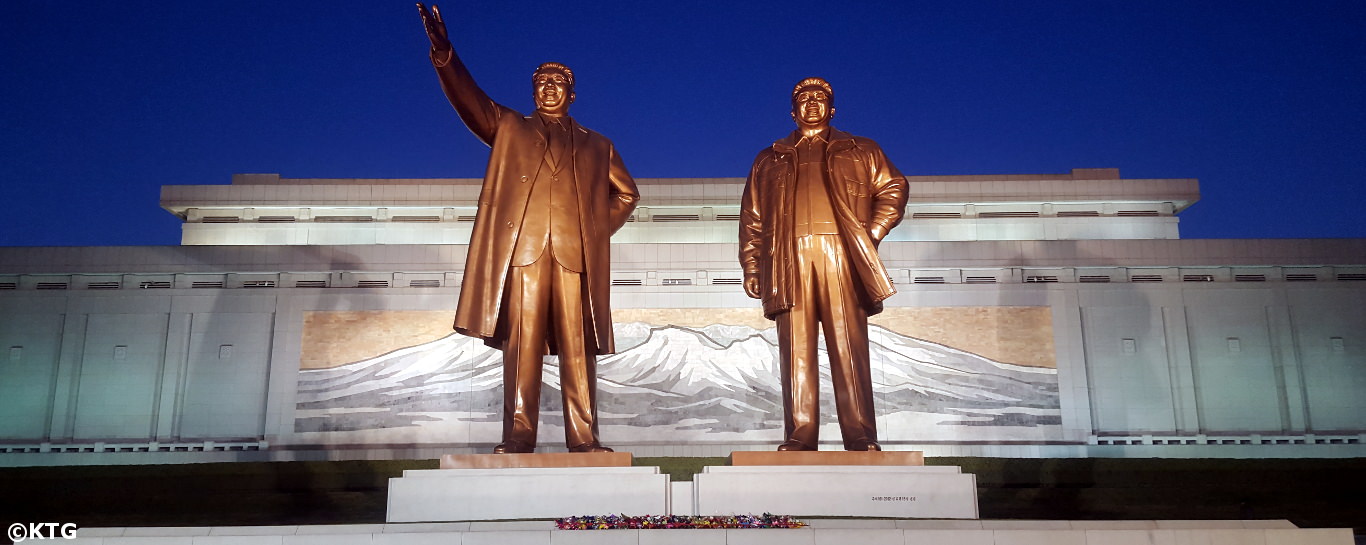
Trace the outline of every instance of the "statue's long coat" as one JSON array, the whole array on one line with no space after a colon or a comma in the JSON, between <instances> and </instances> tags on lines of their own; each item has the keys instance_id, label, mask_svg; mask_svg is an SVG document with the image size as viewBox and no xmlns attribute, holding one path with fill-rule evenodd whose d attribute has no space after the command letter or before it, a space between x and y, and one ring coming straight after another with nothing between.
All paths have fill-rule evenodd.
<instances>
[{"instance_id":1,"label":"statue's long coat","mask_svg":"<svg viewBox=\"0 0 1366 545\"><path fill-rule=\"evenodd\" d=\"M482 141L492 148L478 203L478 209L467 255L454 329L463 334L482 338L488 346L503 349L507 339L506 313L503 306L504 288L513 252L537 172L544 165L545 137L536 116L524 116L491 100L476 84L456 56L433 59L444 90L465 124ZM610 313L610 236L626 222L639 198L637 188L610 140L570 120L572 158L577 187L584 260L583 283L584 330L586 336L597 344L589 347L590 355L615 352ZM558 353L552 343L550 354Z\"/></svg>"}]
</instances>

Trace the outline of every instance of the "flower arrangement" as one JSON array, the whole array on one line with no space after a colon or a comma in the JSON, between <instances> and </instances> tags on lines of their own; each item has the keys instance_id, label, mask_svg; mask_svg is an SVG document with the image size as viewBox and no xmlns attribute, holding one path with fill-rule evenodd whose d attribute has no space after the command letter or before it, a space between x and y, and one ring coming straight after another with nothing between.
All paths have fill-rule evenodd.
<instances>
[{"instance_id":1,"label":"flower arrangement","mask_svg":"<svg viewBox=\"0 0 1366 545\"><path fill-rule=\"evenodd\" d=\"M759 528L764 529L805 527L806 523L794 519L789 516L766 513L760 516L748 515L701 516L659 515L628 516L624 514L616 514L592 516L572 516L556 520L556 528L563 530L647 529L728 529Z\"/></svg>"}]
</instances>

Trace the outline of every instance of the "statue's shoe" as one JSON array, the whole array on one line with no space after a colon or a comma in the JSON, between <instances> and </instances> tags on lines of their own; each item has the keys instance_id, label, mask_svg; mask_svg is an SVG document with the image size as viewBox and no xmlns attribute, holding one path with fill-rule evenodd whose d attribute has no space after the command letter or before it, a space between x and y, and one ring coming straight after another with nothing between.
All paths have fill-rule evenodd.
<instances>
[{"instance_id":1,"label":"statue's shoe","mask_svg":"<svg viewBox=\"0 0 1366 545\"><path fill-rule=\"evenodd\" d=\"M570 447L568 452L579 453L597 453L614 452L613 449L603 446L597 443L587 443L578 446Z\"/></svg>"},{"instance_id":2,"label":"statue's shoe","mask_svg":"<svg viewBox=\"0 0 1366 545\"><path fill-rule=\"evenodd\" d=\"M790 451L813 451L817 450L816 448L807 446L799 441L793 440L786 441L777 448L777 451L783 452Z\"/></svg>"},{"instance_id":3,"label":"statue's shoe","mask_svg":"<svg viewBox=\"0 0 1366 545\"><path fill-rule=\"evenodd\" d=\"M495 454L530 453L534 452L534 446L522 444L522 443L509 441L495 446L492 452Z\"/></svg>"}]
</instances>

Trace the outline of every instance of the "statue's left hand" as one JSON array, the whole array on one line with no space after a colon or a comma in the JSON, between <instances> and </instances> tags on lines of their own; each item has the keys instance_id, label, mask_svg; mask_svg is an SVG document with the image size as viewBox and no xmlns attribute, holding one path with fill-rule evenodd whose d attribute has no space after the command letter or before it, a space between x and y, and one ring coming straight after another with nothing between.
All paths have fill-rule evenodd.
<instances>
[{"instance_id":1,"label":"statue's left hand","mask_svg":"<svg viewBox=\"0 0 1366 545\"><path fill-rule=\"evenodd\" d=\"M450 50L452 46L449 40L446 26L437 5L433 5L429 13L426 7L421 3L417 3L417 7L422 18L424 26L434 49L438 51L443 51Z\"/></svg>"},{"instance_id":2,"label":"statue's left hand","mask_svg":"<svg viewBox=\"0 0 1366 545\"><path fill-rule=\"evenodd\" d=\"M749 297L757 299L761 297L759 278L757 277L751 276L744 279L743 283L743 287L746 293Z\"/></svg>"},{"instance_id":3,"label":"statue's left hand","mask_svg":"<svg viewBox=\"0 0 1366 545\"><path fill-rule=\"evenodd\" d=\"M868 231L870 238L876 243L881 241L886 235L881 224L875 222L869 227Z\"/></svg>"}]
</instances>

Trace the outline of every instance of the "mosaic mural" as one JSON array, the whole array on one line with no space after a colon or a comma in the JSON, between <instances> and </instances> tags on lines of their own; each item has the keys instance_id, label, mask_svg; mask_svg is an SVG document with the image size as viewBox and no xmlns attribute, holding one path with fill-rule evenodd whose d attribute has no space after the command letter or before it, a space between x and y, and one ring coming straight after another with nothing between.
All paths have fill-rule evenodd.
<instances>
[{"instance_id":1,"label":"mosaic mural","mask_svg":"<svg viewBox=\"0 0 1366 545\"><path fill-rule=\"evenodd\" d=\"M470 338L446 333L450 312L307 312L294 427L301 441L323 443L496 443L501 427L501 354ZM941 309L889 309L870 326L872 369L880 431L883 442L1053 440L1061 436L1051 317L1046 307L945 308ZM781 434L781 404L777 374L777 342L771 322L732 317L736 309L623 312L615 326L618 354L599 357L599 413L605 443L664 443L778 441ZM552 359L546 366L540 442L553 446L562 440L557 368ZM823 440L839 441L825 352L821 345ZM947 320L955 323L948 335L964 348L903 333L931 334ZM727 323L699 324L709 319Z\"/></svg>"}]
</instances>

